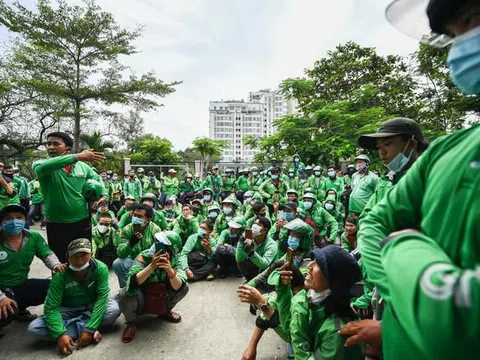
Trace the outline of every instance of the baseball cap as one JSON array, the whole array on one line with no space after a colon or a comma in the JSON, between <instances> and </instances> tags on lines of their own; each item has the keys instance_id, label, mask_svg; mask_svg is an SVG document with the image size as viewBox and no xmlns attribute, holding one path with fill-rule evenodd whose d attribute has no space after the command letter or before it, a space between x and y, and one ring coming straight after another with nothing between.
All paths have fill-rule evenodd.
<instances>
[{"instance_id":1,"label":"baseball cap","mask_svg":"<svg viewBox=\"0 0 480 360\"><path fill-rule=\"evenodd\" d=\"M81 238L74 240L69 244L68 249L68 255L69 257L74 255L79 252L90 253L92 252L91 247L91 243L88 239L84 238Z\"/></svg>"},{"instance_id":2,"label":"baseball cap","mask_svg":"<svg viewBox=\"0 0 480 360\"><path fill-rule=\"evenodd\" d=\"M401 135L405 135L413 138L422 144L425 140L422 130L417 122L411 119L398 117L389 120L383 123L379 128L376 133L369 134L363 135L359 137L358 142L361 147L365 149L376 149L376 139L382 138L386 138Z\"/></svg>"}]
</instances>

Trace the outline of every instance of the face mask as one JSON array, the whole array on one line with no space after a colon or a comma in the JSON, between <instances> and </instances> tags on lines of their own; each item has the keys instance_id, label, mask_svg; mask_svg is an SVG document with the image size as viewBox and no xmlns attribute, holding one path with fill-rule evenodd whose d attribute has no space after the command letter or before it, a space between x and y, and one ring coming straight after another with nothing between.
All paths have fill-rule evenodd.
<instances>
[{"instance_id":1,"label":"face mask","mask_svg":"<svg viewBox=\"0 0 480 360\"><path fill-rule=\"evenodd\" d=\"M276 180L278 179L278 176L276 175L271 175L271 179L275 181Z\"/></svg>"},{"instance_id":2,"label":"face mask","mask_svg":"<svg viewBox=\"0 0 480 360\"><path fill-rule=\"evenodd\" d=\"M321 175L321 172L319 171L315 171L315 176L317 176L317 177Z\"/></svg>"},{"instance_id":3,"label":"face mask","mask_svg":"<svg viewBox=\"0 0 480 360\"><path fill-rule=\"evenodd\" d=\"M300 244L300 240L291 236L290 235L287 241L288 245L289 248L293 250L297 250L298 249Z\"/></svg>"},{"instance_id":4,"label":"face mask","mask_svg":"<svg viewBox=\"0 0 480 360\"><path fill-rule=\"evenodd\" d=\"M294 173L289 173L289 177L292 178L294 177Z\"/></svg>"},{"instance_id":5,"label":"face mask","mask_svg":"<svg viewBox=\"0 0 480 360\"><path fill-rule=\"evenodd\" d=\"M258 172L252 172L253 177L254 176L257 176L258 174Z\"/></svg>"},{"instance_id":6,"label":"face mask","mask_svg":"<svg viewBox=\"0 0 480 360\"><path fill-rule=\"evenodd\" d=\"M449 67L451 71L451 77L453 81L464 93L472 95L480 94L480 28L475 28L456 38L450 50L447 61Z\"/></svg>"},{"instance_id":7,"label":"face mask","mask_svg":"<svg viewBox=\"0 0 480 360\"><path fill-rule=\"evenodd\" d=\"M207 202L211 200L211 195L206 195L203 197L204 201L208 201Z\"/></svg>"},{"instance_id":8,"label":"face mask","mask_svg":"<svg viewBox=\"0 0 480 360\"><path fill-rule=\"evenodd\" d=\"M304 202L305 211L306 210L308 210L312 208L312 202Z\"/></svg>"},{"instance_id":9,"label":"face mask","mask_svg":"<svg viewBox=\"0 0 480 360\"><path fill-rule=\"evenodd\" d=\"M386 165L386 166L390 171L390 172L395 174L401 172L408 163L413 153L413 149L411 150L409 156L405 156L404 152L407 148L410 142L410 140L409 140L406 145L404 150L398 154L397 155L393 160Z\"/></svg>"},{"instance_id":10,"label":"face mask","mask_svg":"<svg viewBox=\"0 0 480 360\"><path fill-rule=\"evenodd\" d=\"M99 232L102 234L106 233L107 229L108 231L108 226L102 225L98 225L98 227L97 227Z\"/></svg>"},{"instance_id":11,"label":"face mask","mask_svg":"<svg viewBox=\"0 0 480 360\"><path fill-rule=\"evenodd\" d=\"M118 182L118 177L112 177L112 181L116 182L117 180Z\"/></svg>"},{"instance_id":12,"label":"face mask","mask_svg":"<svg viewBox=\"0 0 480 360\"><path fill-rule=\"evenodd\" d=\"M330 171L329 170L328 175L330 178L334 178L336 174L335 171Z\"/></svg>"},{"instance_id":13,"label":"face mask","mask_svg":"<svg viewBox=\"0 0 480 360\"><path fill-rule=\"evenodd\" d=\"M234 239L238 237L238 234L229 233L229 237L230 239Z\"/></svg>"},{"instance_id":14,"label":"face mask","mask_svg":"<svg viewBox=\"0 0 480 360\"><path fill-rule=\"evenodd\" d=\"M258 237L260 235L262 228L261 226L257 224L253 224L252 227L252 233L253 237Z\"/></svg>"},{"instance_id":15,"label":"face mask","mask_svg":"<svg viewBox=\"0 0 480 360\"><path fill-rule=\"evenodd\" d=\"M300 162L299 161L299 158L295 158L294 161L296 163Z\"/></svg>"},{"instance_id":16,"label":"face mask","mask_svg":"<svg viewBox=\"0 0 480 360\"><path fill-rule=\"evenodd\" d=\"M334 209L334 205L329 203L326 203L325 205L325 209L329 211L333 210Z\"/></svg>"},{"instance_id":17,"label":"face mask","mask_svg":"<svg viewBox=\"0 0 480 360\"><path fill-rule=\"evenodd\" d=\"M308 295L311 299L312 304L315 305L320 305L331 293L330 289L327 289L322 291L318 293L311 289L308 294Z\"/></svg>"},{"instance_id":18,"label":"face mask","mask_svg":"<svg viewBox=\"0 0 480 360\"><path fill-rule=\"evenodd\" d=\"M292 213L284 213L284 219L289 222L289 221L293 220L294 216Z\"/></svg>"},{"instance_id":19,"label":"face mask","mask_svg":"<svg viewBox=\"0 0 480 360\"><path fill-rule=\"evenodd\" d=\"M214 211L213 211L209 213L209 217L214 218L218 217L218 212Z\"/></svg>"},{"instance_id":20,"label":"face mask","mask_svg":"<svg viewBox=\"0 0 480 360\"><path fill-rule=\"evenodd\" d=\"M26 223L24 220L12 219L14 220L9 220L5 221L2 223L2 227L4 232L10 235L16 235L23 231L25 227Z\"/></svg>"},{"instance_id":21,"label":"face mask","mask_svg":"<svg viewBox=\"0 0 480 360\"><path fill-rule=\"evenodd\" d=\"M132 224L136 225L140 225L143 226L145 221L144 220L144 219L136 217L132 217Z\"/></svg>"},{"instance_id":22,"label":"face mask","mask_svg":"<svg viewBox=\"0 0 480 360\"><path fill-rule=\"evenodd\" d=\"M13 175L14 178L19 176L19 174L15 173Z\"/></svg>"},{"instance_id":23,"label":"face mask","mask_svg":"<svg viewBox=\"0 0 480 360\"><path fill-rule=\"evenodd\" d=\"M208 233L204 230L205 229L199 228L198 232L198 236L202 238Z\"/></svg>"},{"instance_id":24,"label":"face mask","mask_svg":"<svg viewBox=\"0 0 480 360\"><path fill-rule=\"evenodd\" d=\"M85 263L82 267L76 267L71 264L69 266L70 269L76 272L78 272L82 271L86 269L90 266L90 263L89 262Z\"/></svg>"},{"instance_id":25,"label":"face mask","mask_svg":"<svg viewBox=\"0 0 480 360\"><path fill-rule=\"evenodd\" d=\"M362 164L357 164L356 166L356 170L360 172L361 171L362 171L367 168L367 167L366 163L360 163Z\"/></svg>"},{"instance_id":26,"label":"face mask","mask_svg":"<svg viewBox=\"0 0 480 360\"><path fill-rule=\"evenodd\" d=\"M223 211L226 215L228 215L232 213L233 209L229 207L225 207L224 206Z\"/></svg>"}]
</instances>

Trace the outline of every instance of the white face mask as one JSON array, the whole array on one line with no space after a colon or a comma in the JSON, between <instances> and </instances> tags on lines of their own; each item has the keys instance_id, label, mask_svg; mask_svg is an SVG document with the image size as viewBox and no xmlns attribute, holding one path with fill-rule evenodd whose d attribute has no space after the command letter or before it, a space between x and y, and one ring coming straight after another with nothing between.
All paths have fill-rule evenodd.
<instances>
[{"instance_id":1,"label":"white face mask","mask_svg":"<svg viewBox=\"0 0 480 360\"><path fill-rule=\"evenodd\" d=\"M329 177L331 178L335 177L336 174L335 171L329 171L328 174Z\"/></svg>"},{"instance_id":2,"label":"white face mask","mask_svg":"<svg viewBox=\"0 0 480 360\"><path fill-rule=\"evenodd\" d=\"M410 142L410 140L409 140L406 145L403 151L398 154L395 158L386 165L385 165L390 171L391 172L387 175L393 175L398 173L401 172L408 163L413 153L413 149L411 150L409 156L408 154L408 158L404 153L404 152L407 148Z\"/></svg>"},{"instance_id":3,"label":"white face mask","mask_svg":"<svg viewBox=\"0 0 480 360\"><path fill-rule=\"evenodd\" d=\"M69 266L70 269L76 272L78 272L82 271L86 269L90 266L90 263L89 262L85 263L82 267L76 267L71 264Z\"/></svg>"},{"instance_id":4,"label":"white face mask","mask_svg":"<svg viewBox=\"0 0 480 360\"><path fill-rule=\"evenodd\" d=\"M257 224L253 224L252 227L252 234L254 238L258 237L260 235L262 228L261 226Z\"/></svg>"},{"instance_id":5,"label":"white face mask","mask_svg":"<svg viewBox=\"0 0 480 360\"><path fill-rule=\"evenodd\" d=\"M367 168L367 164L365 163L361 163L356 165L356 170L360 172L361 171Z\"/></svg>"},{"instance_id":6,"label":"white face mask","mask_svg":"<svg viewBox=\"0 0 480 360\"><path fill-rule=\"evenodd\" d=\"M108 229L108 226L102 225L98 225L97 227L99 232L102 234L106 233Z\"/></svg>"},{"instance_id":7,"label":"white face mask","mask_svg":"<svg viewBox=\"0 0 480 360\"><path fill-rule=\"evenodd\" d=\"M308 295L311 299L313 305L320 305L331 293L330 289L327 289L317 293L312 289L310 289Z\"/></svg>"}]
</instances>

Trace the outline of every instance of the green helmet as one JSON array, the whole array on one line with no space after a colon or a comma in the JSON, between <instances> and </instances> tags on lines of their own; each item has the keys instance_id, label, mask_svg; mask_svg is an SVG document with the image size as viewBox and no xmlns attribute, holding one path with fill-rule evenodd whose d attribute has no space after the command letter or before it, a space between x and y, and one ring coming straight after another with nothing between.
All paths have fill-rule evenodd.
<instances>
[{"instance_id":1,"label":"green helmet","mask_svg":"<svg viewBox=\"0 0 480 360\"><path fill-rule=\"evenodd\" d=\"M290 194L296 194L298 197L298 193L297 190L293 189L289 189L289 191L288 189L286 193L287 195Z\"/></svg>"},{"instance_id":2,"label":"green helmet","mask_svg":"<svg viewBox=\"0 0 480 360\"><path fill-rule=\"evenodd\" d=\"M306 171L311 170L313 170L312 166L309 165L305 167L305 169Z\"/></svg>"},{"instance_id":3,"label":"green helmet","mask_svg":"<svg viewBox=\"0 0 480 360\"><path fill-rule=\"evenodd\" d=\"M258 167L254 166L252 167L251 167L250 171L253 172L258 172Z\"/></svg>"},{"instance_id":4,"label":"green helmet","mask_svg":"<svg viewBox=\"0 0 480 360\"><path fill-rule=\"evenodd\" d=\"M141 168L141 167L137 169L137 173L144 173L145 172L143 168Z\"/></svg>"},{"instance_id":5,"label":"green helmet","mask_svg":"<svg viewBox=\"0 0 480 360\"><path fill-rule=\"evenodd\" d=\"M160 242L172 248L174 253L178 255L180 252L182 248L182 241L180 237L176 232L172 231L163 231L165 232L160 232L155 234L154 237L155 237L155 241Z\"/></svg>"},{"instance_id":6,"label":"green helmet","mask_svg":"<svg viewBox=\"0 0 480 360\"><path fill-rule=\"evenodd\" d=\"M254 196L254 192L250 190L249 190L245 192L243 196L245 197L243 198L252 198Z\"/></svg>"},{"instance_id":7,"label":"green helmet","mask_svg":"<svg viewBox=\"0 0 480 360\"><path fill-rule=\"evenodd\" d=\"M368 156L364 154L361 154L357 156L356 155L355 160L365 160L368 164L370 161L370 160Z\"/></svg>"},{"instance_id":8,"label":"green helmet","mask_svg":"<svg viewBox=\"0 0 480 360\"><path fill-rule=\"evenodd\" d=\"M82 194L84 198L88 201L95 201L99 199L103 196L105 195L105 190L103 186L100 182L97 181L92 179L88 179L84 184L82 188Z\"/></svg>"},{"instance_id":9,"label":"green helmet","mask_svg":"<svg viewBox=\"0 0 480 360\"><path fill-rule=\"evenodd\" d=\"M322 171L322 170L321 166L318 165L314 167L313 171Z\"/></svg>"},{"instance_id":10,"label":"green helmet","mask_svg":"<svg viewBox=\"0 0 480 360\"><path fill-rule=\"evenodd\" d=\"M156 204L157 200L156 196L152 193L147 193L143 194L143 195L141 199L141 203L143 203L144 200L152 200L154 203L154 207Z\"/></svg>"},{"instance_id":11,"label":"green helmet","mask_svg":"<svg viewBox=\"0 0 480 360\"><path fill-rule=\"evenodd\" d=\"M292 231L298 233L302 235L302 239L300 245L300 249L304 251L308 251L313 243L314 235L314 229L309 225L299 218L295 218L284 226L287 230Z\"/></svg>"},{"instance_id":12,"label":"green helmet","mask_svg":"<svg viewBox=\"0 0 480 360\"><path fill-rule=\"evenodd\" d=\"M312 193L306 193L303 195L303 199L312 199L314 203L318 200L317 199L316 196Z\"/></svg>"},{"instance_id":13,"label":"green helmet","mask_svg":"<svg viewBox=\"0 0 480 360\"><path fill-rule=\"evenodd\" d=\"M297 154L296 153L293 157L293 158L298 157L299 158L301 157Z\"/></svg>"},{"instance_id":14,"label":"green helmet","mask_svg":"<svg viewBox=\"0 0 480 360\"><path fill-rule=\"evenodd\" d=\"M306 187L304 191L305 195L307 193L313 193L313 188L309 187L307 189Z\"/></svg>"},{"instance_id":15,"label":"green helmet","mask_svg":"<svg viewBox=\"0 0 480 360\"><path fill-rule=\"evenodd\" d=\"M192 178L193 180L193 175L191 173L187 173L185 176L185 178Z\"/></svg>"},{"instance_id":16,"label":"green helmet","mask_svg":"<svg viewBox=\"0 0 480 360\"><path fill-rule=\"evenodd\" d=\"M222 201L222 205L226 203L230 203L235 205L238 208L240 205L238 201L235 197L231 196L228 196L227 198Z\"/></svg>"},{"instance_id":17,"label":"green helmet","mask_svg":"<svg viewBox=\"0 0 480 360\"><path fill-rule=\"evenodd\" d=\"M246 221L244 217L239 216L234 218L228 222L228 226L233 228L236 229L241 229L242 231L245 229L246 225Z\"/></svg>"},{"instance_id":18,"label":"green helmet","mask_svg":"<svg viewBox=\"0 0 480 360\"><path fill-rule=\"evenodd\" d=\"M209 192L212 194L213 194L213 190L211 188L205 187L207 188L204 188L202 192L203 192L203 193L208 191Z\"/></svg>"},{"instance_id":19,"label":"green helmet","mask_svg":"<svg viewBox=\"0 0 480 360\"><path fill-rule=\"evenodd\" d=\"M221 211L221 209L218 204L215 203L213 204L212 205L208 207L208 212L215 210L220 211Z\"/></svg>"},{"instance_id":20,"label":"green helmet","mask_svg":"<svg viewBox=\"0 0 480 360\"><path fill-rule=\"evenodd\" d=\"M135 197L132 195L127 195L125 198L125 200L135 200Z\"/></svg>"},{"instance_id":21,"label":"green helmet","mask_svg":"<svg viewBox=\"0 0 480 360\"><path fill-rule=\"evenodd\" d=\"M346 167L348 168L346 169L351 168L355 169L357 167L353 164L350 164Z\"/></svg>"}]
</instances>

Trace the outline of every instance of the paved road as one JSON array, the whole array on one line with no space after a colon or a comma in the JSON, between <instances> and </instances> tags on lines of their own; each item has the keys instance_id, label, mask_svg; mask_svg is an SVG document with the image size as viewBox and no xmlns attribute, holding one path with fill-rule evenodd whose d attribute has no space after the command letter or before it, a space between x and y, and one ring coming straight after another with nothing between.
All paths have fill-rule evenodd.
<instances>
[{"instance_id":1,"label":"paved road","mask_svg":"<svg viewBox=\"0 0 480 360\"><path fill-rule=\"evenodd\" d=\"M255 319L248 311L248 307L237 300L236 289L242 279L230 278L191 284L189 294L174 309L182 314L183 321L179 324L166 323L149 316L142 317L137 331L137 336L131 344L123 344L119 338L123 329L123 315L118 319L113 329L103 333L103 340L99 345L74 352L69 358L87 360L113 359L204 360L232 360L241 359L241 355L250 337ZM60 358L54 345L45 345L34 340L26 335L26 324L14 323L3 330L7 334L0 341L0 359L32 359L39 360ZM286 359L285 345L271 329L265 335L259 347L257 360ZM31 271L30 277L49 277L49 272L40 260L35 259ZM118 290L118 284L112 272L110 276L113 296ZM29 309L37 314L42 314L42 306Z\"/></svg>"}]
</instances>

